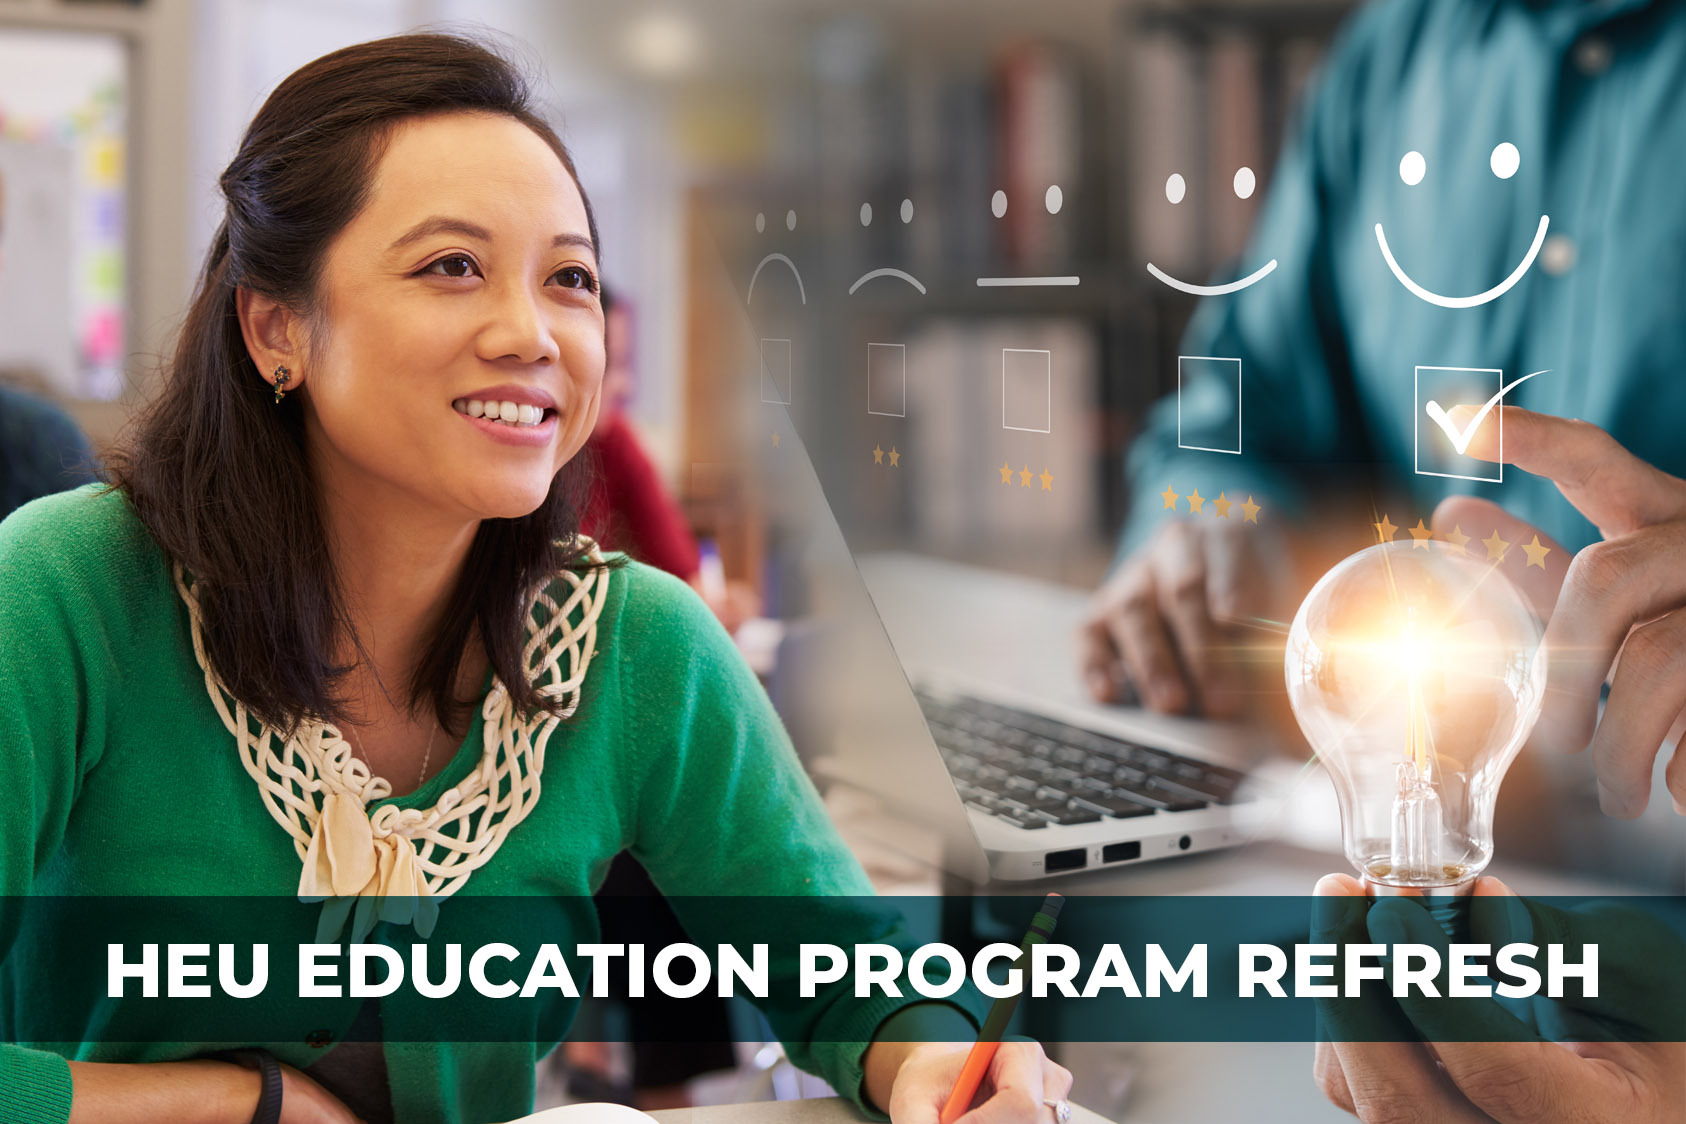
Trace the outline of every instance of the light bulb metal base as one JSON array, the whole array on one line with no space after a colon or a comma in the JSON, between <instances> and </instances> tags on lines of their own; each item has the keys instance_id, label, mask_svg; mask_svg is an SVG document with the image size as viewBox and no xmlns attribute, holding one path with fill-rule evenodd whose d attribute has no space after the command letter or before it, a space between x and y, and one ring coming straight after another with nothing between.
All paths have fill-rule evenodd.
<instances>
[{"instance_id":1,"label":"light bulb metal base","mask_svg":"<svg viewBox=\"0 0 1686 1124\"><path fill-rule=\"evenodd\" d=\"M1473 873L1457 882L1440 885L1398 885L1383 881L1366 872L1360 878L1368 896L1375 898L1402 896L1432 899L1455 899L1468 897L1472 894L1480 873Z\"/></svg>"},{"instance_id":2,"label":"light bulb metal base","mask_svg":"<svg viewBox=\"0 0 1686 1124\"><path fill-rule=\"evenodd\" d=\"M1409 886L1395 885L1380 881L1367 873L1362 876L1362 883L1369 898L1373 900L1394 897L1416 898L1450 940L1462 940L1468 929L1468 900L1472 898L1475 885L1480 875L1476 872L1456 883L1431 886Z\"/></svg>"}]
</instances>

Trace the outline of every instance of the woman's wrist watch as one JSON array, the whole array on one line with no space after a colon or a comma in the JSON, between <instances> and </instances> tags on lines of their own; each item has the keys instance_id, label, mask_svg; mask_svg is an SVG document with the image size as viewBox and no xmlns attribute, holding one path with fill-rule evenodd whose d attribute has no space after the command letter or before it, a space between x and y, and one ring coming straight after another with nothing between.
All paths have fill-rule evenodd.
<instances>
[{"instance_id":1,"label":"woman's wrist watch","mask_svg":"<svg viewBox=\"0 0 1686 1124\"><path fill-rule=\"evenodd\" d=\"M280 1063L266 1050L253 1048L225 1051L210 1055L215 1059L233 1062L256 1070L260 1076L260 1097L249 1124L279 1124L283 1098L283 1078Z\"/></svg>"}]
</instances>

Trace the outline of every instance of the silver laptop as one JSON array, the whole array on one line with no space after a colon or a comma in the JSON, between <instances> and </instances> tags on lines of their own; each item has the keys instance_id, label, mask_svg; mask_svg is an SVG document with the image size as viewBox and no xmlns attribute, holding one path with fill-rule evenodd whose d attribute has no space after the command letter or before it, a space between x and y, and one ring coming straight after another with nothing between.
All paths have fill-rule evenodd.
<instances>
[{"instance_id":1,"label":"silver laptop","mask_svg":"<svg viewBox=\"0 0 1686 1124\"><path fill-rule=\"evenodd\" d=\"M1097 706L1081 696L1071 623L1079 593L912 554L851 556L805 457L784 460L775 502L786 528L800 527L802 580L812 609L781 654L778 705L815 775L871 799L873 814L850 818L856 829L975 883L1032 880L1209 851L1255 839L1272 819L1276 803L1249 780L1249 768L1267 749L1234 727L1164 718L1137 709Z\"/></svg>"}]
</instances>

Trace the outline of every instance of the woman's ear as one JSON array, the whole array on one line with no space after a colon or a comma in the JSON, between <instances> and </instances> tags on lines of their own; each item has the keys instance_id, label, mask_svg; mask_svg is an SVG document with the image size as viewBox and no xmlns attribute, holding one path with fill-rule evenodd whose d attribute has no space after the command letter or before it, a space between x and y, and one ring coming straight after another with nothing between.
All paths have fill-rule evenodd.
<instances>
[{"instance_id":1,"label":"woman's ear","mask_svg":"<svg viewBox=\"0 0 1686 1124\"><path fill-rule=\"evenodd\" d=\"M302 386L306 378L304 359L305 322L298 313L284 305L242 285L236 289L237 312L244 341L249 355L266 385L278 390L292 391ZM281 367L287 370L278 388L276 384Z\"/></svg>"}]
</instances>

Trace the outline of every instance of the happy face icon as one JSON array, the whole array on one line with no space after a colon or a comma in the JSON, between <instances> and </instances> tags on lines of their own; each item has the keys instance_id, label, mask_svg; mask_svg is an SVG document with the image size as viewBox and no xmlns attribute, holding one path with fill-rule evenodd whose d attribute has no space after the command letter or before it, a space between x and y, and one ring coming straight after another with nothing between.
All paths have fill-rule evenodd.
<instances>
[{"instance_id":1,"label":"happy face icon","mask_svg":"<svg viewBox=\"0 0 1686 1124\"><path fill-rule=\"evenodd\" d=\"M1549 216L1541 214L1532 243L1523 259L1506 278L1492 288L1469 296L1451 297L1430 291L1413 280L1400 266L1388 243L1382 222L1375 223L1375 232L1382 255L1396 279L1410 292L1424 301L1441 307L1456 309L1475 307L1493 300L1509 291L1529 270L1545 242L1549 225ZM1500 179L1508 181L1520 168L1520 154L1515 145L1507 141L1495 146L1489 160L1493 174ZM1400 163L1399 172L1402 181L1410 188L1421 183L1427 172L1426 160L1421 153L1413 150L1405 154Z\"/></svg>"},{"instance_id":2,"label":"happy face icon","mask_svg":"<svg viewBox=\"0 0 1686 1124\"><path fill-rule=\"evenodd\" d=\"M1247 288L1261 280L1275 270L1279 262L1273 259L1252 273L1235 281L1219 285L1198 285L1173 277L1151 262L1146 265L1147 271L1168 286L1193 295L1210 296L1231 294ZM1243 166L1234 175L1233 186L1236 196L1243 200L1250 198L1256 189L1256 176L1250 168ZM1165 191L1166 199L1173 205L1179 205L1186 196L1187 186L1182 174L1174 173L1166 180Z\"/></svg>"}]
</instances>

